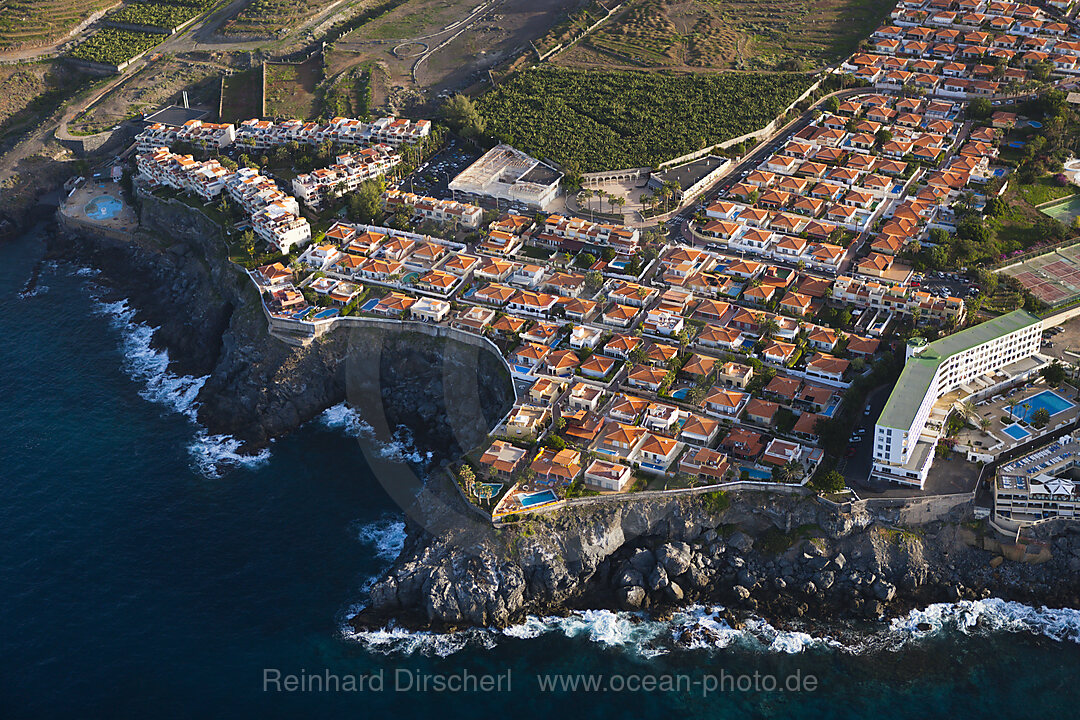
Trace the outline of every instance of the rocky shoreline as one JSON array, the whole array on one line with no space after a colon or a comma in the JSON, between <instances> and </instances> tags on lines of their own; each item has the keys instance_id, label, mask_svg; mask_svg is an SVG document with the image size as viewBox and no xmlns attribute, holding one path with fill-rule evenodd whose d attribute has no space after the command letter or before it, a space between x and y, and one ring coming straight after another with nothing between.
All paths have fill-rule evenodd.
<instances>
[{"instance_id":1,"label":"rocky shoreline","mask_svg":"<svg viewBox=\"0 0 1080 720\"><path fill-rule=\"evenodd\" d=\"M199 397L198 421L212 432L234 435L252 452L347 399L365 419L378 414L383 422L372 424L382 440L400 424L411 429L417 447L435 453L428 481L408 508L409 539L398 561L371 590L370 603L349 622L358 630L394 624L421 630L510 625L528 614L554 615L585 608L641 610L660 616L689 603L714 603L779 622L811 618L820 623L891 616L928 603L995 596L1041 606L1080 607L1080 528L1063 527L1039 554L1040 564L1028 562L961 513L942 522L910 528L896 528L865 512L844 512L811 498L745 493L634 499L576 507L495 529L472 513L438 467L476 444L513 401L512 392L497 359L464 344L412 333L363 328L335 331L300 349L270 337L253 287L223 256L218 227L183 204L151 199L141 205L142 230L132 242L63 231L52 232L48 256L85 263L100 270L103 283L131 301L143 320L158 328L154 342L169 350L176 371L207 378Z\"/></svg>"},{"instance_id":2,"label":"rocky shoreline","mask_svg":"<svg viewBox=\"0 0 1080 720\"><path fill-rule=\"evenodd\" d=\"M756 493L641 500L573 509L486 533L470 532L412 536L396 566L372 588L370 605L350 621L356 631L375 628L391 622L417 629L455 629L471 626L507 626L529 615L561 615L569 609L644 610L660 618L687 604L721 604L739 616L751 614L779 623L811 620L816 624L897 616L932 603L998 597L1037 606L1080 607L1080 528L1066 527L1049 546L1049 559L1040 564L1004 560L1001 553L1007 550L980 523L949 521L903 530L885 525L865 513L840 513L812 498L794 498Z\"/></svg>"}]
</instances>

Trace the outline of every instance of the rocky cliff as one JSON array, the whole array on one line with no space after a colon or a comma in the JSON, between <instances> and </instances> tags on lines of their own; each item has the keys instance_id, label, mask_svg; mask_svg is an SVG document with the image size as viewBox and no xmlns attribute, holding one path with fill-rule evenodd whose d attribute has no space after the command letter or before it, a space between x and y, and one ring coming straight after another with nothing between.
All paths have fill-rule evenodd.
<instances>
[{"instance_id":1,"label":"rocky cliff","mask_svg":"<svg viewBox=\"0 0 1080 720\"><path fill-rule=\"evenodd\" d=\"M168 350L176 372L207 378L199 396L198 420L212 432L234 435L251 451L292 431L331 406L347 399L385 417L375 430L384 435L403 425L418 431L417 441L438 450L440 457L453 457L477 442L514 399L502 361L467 344L390 329L358 328L336 330L301 348L288 345L269 335L256 291L245 274L227 261L219 228L203 214L182 203L149 197L141 201L139 234L128 240L57 230L50 244L50 256L83 261L101 271L100 281L138 310L139 319L156 327L154 343Z\"/></svg>"},{"instance_id":2,"label":"rocky cliff","mask_svg":"<svg viewBox=\"0 0 1080 720\"><path fill-rule=\"evenodd\" d=\"M912 529L897 528L892 520L861 512L843 513L812 498L756 494L638 498L622 502L580 506L495 529L467 507L451 483L435 471L416 496L401 499L410 517L408 542L396 565L372 588L370 607L351 621L359 628L382 625L391 618L420 628L507 624L528 613L561 613L567 608L608 607L664 612L681 602L708 601L776 618L874 617L934 601L993 595L1039 604L1079 606L1080 530L1070 525L1034 549L1000 544L977 524L963 524L958 517ZM139 309L140 319L159 327L154 340L168 349L178 371L208 377L200 395L199 419L213 433L231 433L254 448L287 433L346 397L385 440L399 425L412 429L415 444L445 460L477 444L514 399L502 360L475 346L416 333L364 328L335 331L300 349L270 337L254 291L244 275L224 261L218 227L182 203L147 199L142 206L143 231L130 242L58 232L51 247L54 257L76 257L102 270L101 280Z\"/></svg>"},{"instance_id":3,"label":"rocky cliff","mask_svg":"<svg viewBox=\"0 0 1080 720\"><path fill-rule=\"evenodd\" d=\"M1077 607L1080 602L1080 529L1072 525L1041 551L1040 564L1022 562L1025 549L1001 544L978 523L942 522L906 530L885 525L865 513L843 513L812 498L749 493L641 500L575 508L485 532L479 525L433 534L419 532L412 537L397 565L372 589L370 606L350 621L358 629L380 626L391 619L417 627L450 628L473 625L506 625L528 614L560 614L567 608L647 609L660 615L689 602L715 603L780 621L804 617L818 622L898 614L929 603L997 596L1038 605Z\"/></svg>"}]
</instances>

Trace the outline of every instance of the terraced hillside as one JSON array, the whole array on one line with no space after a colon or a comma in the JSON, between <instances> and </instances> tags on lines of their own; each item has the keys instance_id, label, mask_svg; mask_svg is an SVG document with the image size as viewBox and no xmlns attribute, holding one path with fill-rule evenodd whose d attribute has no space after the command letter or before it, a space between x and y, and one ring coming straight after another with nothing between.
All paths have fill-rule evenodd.
<instances>
[{"instance_id":1,"label":"terraced hillside","mask_svg":"<svg viewBox=\"0 0 1080 720\"><path fill-rule=\"evenodd\" d=\"M5 0L0 6L0 51L42 46L62 38L95 13L117 4L117 0Z\"/></svg>"},{"instance_id":2,"label":"terraced hillside","mask_svg":"<svg viewBox=\"0 0 1080 720\"><path fill-rule=\"evenodd\" d=\"M626 9L589 35L582 43L560 57L560 62L574 66L773 69L808 69L825 65L850 53L890 10L891 3L880 0L630 0Z\"/></svg>"},{"instance_id":3,"label":"terraced hillside","mask_svg":"<svg viewBox=\"0 0 1080 720\"><path fill-rule=\"evenodd\" d=\"M254 0L221 28L224 36L281 37L318 13L336 3L341 7L351 4L349 0L274 0Z\"/></svg>"}]
</instances>

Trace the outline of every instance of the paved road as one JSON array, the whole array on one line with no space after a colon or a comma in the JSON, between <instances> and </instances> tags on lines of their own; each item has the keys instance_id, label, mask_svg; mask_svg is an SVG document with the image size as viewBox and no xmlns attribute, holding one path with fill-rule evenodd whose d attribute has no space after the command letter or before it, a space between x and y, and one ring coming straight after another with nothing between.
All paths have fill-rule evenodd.
<instances>
[{"instance_id":1,"label":"paved road","mask_svg":"<svg viewBox=\"0 0 1080 720\"><path fill-rule=\"evenodd\" d=\"M846 459L846 465L842 471L848 484L859 492L867 490L880 491L889 485L880 482L870 483L869 477L873 462L873 434L875 424L889 396L891 390L890 386L883 386L871 391L867 398L867 403L871 406L870 414L865 414L865 406L857 408L842 408L843 413L858 413L858 417L852 430L852 434L859 428L864 428L863 439L856 447L856 453L851 457Z\"/></svg>"}]
</instances>

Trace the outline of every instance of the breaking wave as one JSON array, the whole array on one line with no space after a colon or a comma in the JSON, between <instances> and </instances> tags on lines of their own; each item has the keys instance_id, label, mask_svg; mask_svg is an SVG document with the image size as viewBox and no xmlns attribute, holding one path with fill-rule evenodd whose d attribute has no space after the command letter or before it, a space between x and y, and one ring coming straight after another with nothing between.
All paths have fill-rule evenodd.
<instances>
[{"instance_id":1,"label":"breaking wave","mask_svg":"<svg viewBox=\"0 0 1080 720\"><path fill-rule=\"evenodd\" d=\"M390 562L397 558L404 546L406 538L406 529L405 522L399 519L391 517L386 517L377 521L359 525L356 531L356 536L360 542L375 549L375 556L383 561Z\"/></svg>"},{"instance_id":2,"label":"breaking wave","mask_svg":"<svg viewBox=\"0 0 1080 720\"><path fill-rule=\"evenodd\" d=\"M193 424L197 424L198 394L208 378L177 374L169 370L169 356L167 351L153 348L152 341L156 328L136 320L136 312L126 300L106 301L92 293L95 310L109 319L111 325L120 332L124 369L131 379L143 386L138 394L147 401L164 406L188 418ZM264 464L271 456L266 448L255 455L240 454L241 441L228 435L213 435L200 426L188 448L193 466L207 478L220 478L225 469L236 467L254 467ZM94 273L78 270L77 275L90 276Z\"/></svg>"},{"instance_id":3,"label":"breaking wave","mask_svg":"<svg viewBox=\"0 0 1080 720\"><path fill-rule=\"evenodd\" d=\"M432 452L422 452L416 448L414 438L410 429L400 424L393 433L391 440L385 442L377 440L374 428L363 419L357 411L342 402L325 410L319 418L325 427L342 431L354 438L367 440L383 459L422 465L430 461L433 456Z\"/></svg>"},{"instance_id":4,"label":"breaking wave","mask_svg":"<svg viewBox=\"0 0 1080 720\"><path fill-rule=\"evenodd\" d=\"M501 641L528 640L555 634L582 639L609 648L616 648L646 658L687 650L712 651L734 647L748 651L794 654L809 652L837 652L860 654L881 651L897 651L932 634L958 632L966 635L1002 633L1025 633L1080 644L1080 610L1037 608L1010 601L993 599L930 605L863 633L846 633L843 639L796 630L779 630L763 619L752 618L736 629L722 617L723 609L694 606L675 612L669 620L653 620L640 613L593 610L572 613L565 617L527 617L520 623L501 630L473 630L452 633L412 632L393 626L373 631L356 632L346 625L342 634L375 652L386 654L441 656L469 647L489 647Z\"/></svg>"}]
</instances>

